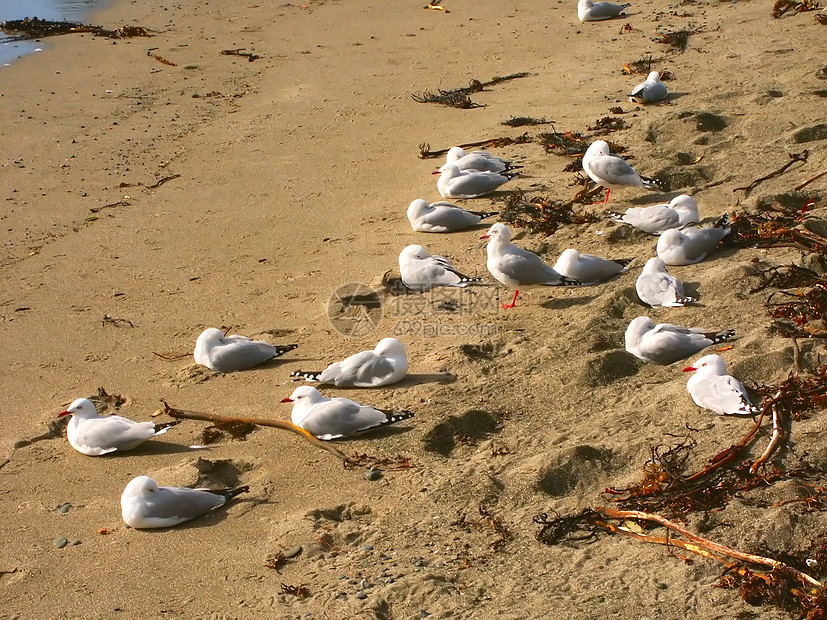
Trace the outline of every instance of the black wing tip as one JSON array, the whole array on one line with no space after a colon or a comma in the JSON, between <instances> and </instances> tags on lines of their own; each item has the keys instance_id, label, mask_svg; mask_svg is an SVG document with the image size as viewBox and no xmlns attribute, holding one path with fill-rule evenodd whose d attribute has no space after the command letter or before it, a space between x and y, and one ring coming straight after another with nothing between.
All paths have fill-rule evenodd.
<instances>
[{"instance_id":1,"label":"black wing tip","mask_svg":"<svg viewBox=\"0 0 827 620\"><path fill-rule=\"evenodd\" d=\"M734 329L727 329L716 333L706 334L707 338L713 341L713 344L717 344L721 342L725 341L735 336L736 332Z\"/></svg>"},{"instance_id":2,"label":"black wing tip","mask_svg":"<svg viewBox=\"0 0 827 620\"><path fill-rule=\"evenodd\" d=\"M227 500L228 501L239 495L243 493L249 492L249 485L243 485L234 489L228 490L224 493Z\"/></svg>"},{"instance_id":3,"label":"black wing tip","mask_svg":"<svg viewBox=\"0 0 827 620\"><path fill-rule=\"evenodd\" d=\"M675 303L681 304L683 305L687 305L698 301L698 298L693 297L689 296L684 296L686 297L680 297L676 298Z\"/></svg>"},{"instance_id":4,"label":"black wing tip","mask_svg":"<svg viewBox=\"0 0 827 620\"><path fill-rule=\"evenodd\" d=\"M318 381L321 371L307 371L297 370L292 372L291 372L289 376L292 377L302 378L314 381Z\"/></svg>"},{"instance_id":5,"label":"black wing tip","mask_svg":"<svg viewBox=\"0 0 827 620\"><path fill-rule=\"evenodd\" d=\"M613 262L617 263L624 267L630 264L634 259L632 258L626 258L622 259L613 259Z\"/></svg>"},{"instance_id":6,"label":"black wing tip","mask_svg":"<svg viewBox=\"0 0 827 620\"><path fill-rule=\"evenodd\" d=\"M273 358L279 357L289 352L298 348L299 344L289 344L287 345L274 345L275 349L274 353Z\"/></svg>"},{"instance_id":7,"label":"black wing tip","mask_svg":"<svg viewBox=\"0 0 827 620\"><path fill-rule=\"evenodd\" d=\"M561 282L560 286L581 286L584 284L579 280L575 279L564 276L561 277Z\"/></svg>"},{"instance_id":8,"label":"black wing tip","mask_svg":"<svg viewBox=\"0 0 827 620\"><path fill-rule=\"evenodd\" d=\"M499 215L500 212L496 211L492 212L471 212L473 213L482 219L486 219L486 218L494 216Z\"/></svg>"},{"instance_id":9,"label":"black wing tip","mask_svg":"<svg viewBox=\"0 0 827 620\"><path fill-rule=\"evenodd\" d=\"M729 222L729 215L730 214L726 213L718 219L713 225L714 228L724 228L728 226Z\"/></svg>"},{"instance_id":10,"label":"black wing tip","mask_svg":"<svg viewBox=\"0 0 827 620\"><path fill-rule=\"evenodd\" d=\"M156 435L159 432L180 424L183 420L174 420L169 422L157 423L155 425L155 431Z\"/></svg>"},{"instance_id":11,"label":"black wing tip","mask_svg":"<svg viewBox=\"0 0 827 620\"><path fill-rule=\"evenodd\" d=\"M386 420L381 425L386 425L395 423L415 417L414 411L406 410L389 410L377 409L386 415Z\"/></svg>"},{"instance_id":12,"label":"black wing tip","mask_svg":"<svg viewBox=\"0 0 827 620\"><path fill-rule=\"evenodd\" d=\"M623 218L625 214L610 210L606 210L605 213L608 217L614 220L621 222L623 222Z\"/></svg>"}]
</instances>

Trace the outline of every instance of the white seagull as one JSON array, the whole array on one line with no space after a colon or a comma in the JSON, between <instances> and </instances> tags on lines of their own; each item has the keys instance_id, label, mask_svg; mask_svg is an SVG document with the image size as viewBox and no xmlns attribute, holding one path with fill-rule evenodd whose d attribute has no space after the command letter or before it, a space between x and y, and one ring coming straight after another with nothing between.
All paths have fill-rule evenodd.
<instances>
[{"instance_id":1,"label":"white seagull","mask_svg":"<svg viewBox=\"0 0 827 620\"><path fill-rule=\"evenodd\" d=\"M325 398L313 386L300 386L290 396L281 400L282 403L293 403L291 418L293 424L305 430L320 439L327 440L349 437L358 433L411 418L415 414L406 410L397 411L383 410L360 404L346 398Z\"/></svg>"},{"instance_id":2,"label":"white seagull","mask_svg":"<svg viewBox=\"0 0 827 620\"><path fill-rule=\"evenodd\" d=\"M89 456L98 456L118 451L131 450L152 437L165 433L170 427L180 423L180 420L158 424L151 422L138 422L116 415L99 415L94 404L89 399L81 398L73 401L67 409L58 414L58 417L72 415L67 427L67 435L70 445L79 452Z\"/></svg>"},{"instance_id":3,"label":"white seagull","mask_svg":"<svg viewBox=\"0 0 827 620\"><path fill-rule=\"evenodd\" d=\"M627 271L631 259L612 260L585 253L581 253L570 248L563 251L552 268L562 275L579 281L584 285L592 285L601 283L620 273Z\"/></svg>"},{"instance_id":4,"label":"white seagull","mask_svg":"<svg viewBox=\"0 0 827 620\"><path fill-rule=\"evenodd\" d=\"M441 169L441 173L437 183L437 188L442 198L477 198L492 193L502 185L511 179L511 176L490 172L481 172L473 170L461 171L455 164L446 164Z\"/></svg>"},{"instance_id":5,"label":"white seagull","mask_svg":"<svg viewBox=\"0 0 827 620\"><path fill-rule=\"evenodd\" d=\"M680 266L698 263L702 261L717 248L719 242L730 233L730 228L726 226L727 217L725 215L715 226L703 228L691 228L683 230L671 229L666 231L660 236L656 247L658 256L668 265L675 265Z\"/></svg>"},{"instance_id":6,"label":"white seagull","mask_svg":"<svg viewBox=\"0 0 827 620\"><path fill-rule=\"evenodd\" d=\"M683 369L683 372L696 372L687 380L687 389L693 400L698 406L712 411L720 415L753 415L760 413L761 409L751 403L744 385L738 380L727 374L726 364L720 356L714 354L701 357L693 364Z\"/></svg>"},{"instance_id":7,"label":"white seagull","mask_svg":"<svg viewBox=\"0 0 827 620\"><path fill-rule=\"evenodd\" d=\"M195 489L183 487L159 487L153 479L143 474L130 481L125 488L121 496L122 517L125 523L134 529L146 529L171 527L201 516L221 506L237 495L250 490L246 485L232 489L224 489L212 490L204 488Z\"/></svg>"},{"instance_id":8,"label":"white seagull","mask_svg":"<svg viewBox=\"0 0 827 620\"><path fill-rule=\"evenodd\" d=\"M360 352L350 356L343 361L331 363L326 370L309 372L298 370L291 373L291 377L300 377L323 384L330 384L340 387L378 387L392 384L400 381L407 375L408 361L404 345L398 340L394 338L383 338L374 349Z\"/></svg>"},{"instance_id":9,"label":"white seagull","mask_svg":"<svg viewBox=\"0 0 827 620\"><path fill-rule=\"evenodd\" d=\"M610 19L621 15L623 11L631 5L631 3L627 3L620 5L604 1L598 2L594 2L591 0L579 0L578 5L578 17L581 22L592 21L600 21Z\"/></svg>"},{"instance_id":10,"label":"white seagull","mask_svg":"<svg viewBox=\"0 0 827 620\"><path fill-rule=\"evenodd\" d=\"M659 235L667 230L674 228L680 229L699 221L698 208L696 201L685 193L674 198L667 204L658 204L645 207L633 207L628 209L623 213L612 211L605 212L614 220L628 224L648 234Z\"/></svg>"},{"instance_id":11,"label":"white seagull","mask_svg":"<svg viewBox=\"0 0 827 620\"><path fill-rule=\"evenodd\" d=\"M465 275L454 269L451 262L442 256L428 254L424 247L417 245L409 245L403 249L399 256L399 267L403 283L408 289L425 292L439 286L465 287L471 284L482 282L482 278L473 278Z\"/></svg>"},{"instance_id":12,"label":"white seagull","mask_svg":"<svg viewBox=\"0 0 827 620\"><path fill-rule=\"evenodd\" d=\"M407 216L413 230L421 232L438 233L445 233L458 231L466 229L479 223L482 219L496 215L499 212L483 212L466 210L450 203L441 201L430 204L422 199L416 199L410 203L407 212Z\"/></svg>"},{"instance_id":13,"label":"white seagull","mask_svg":"<svg viewBox=\"0 0 827 620\"><path fill-rule=\"evenodd\" d=\"M644 187L648 189L658 189L658 180L639 175L628 163L618 156L610 154L609 144L602 140L598 140L590 145L583 157L582 166L587 175L597 184L607 189L604 204L608 202L610 190L624 187Z\"/></svg>"},{"instance_id":14,"label":"white seagull","mask_svg":"<svg viewBox=\"0 0 827 620\"><path fill-rule=\"evenodd\" d=\"M697 301L696 297L686 296L682 282L667 272L664 261L657 257L653 257L648 260L636 282L636 291L641 301L650 306L679 307Z\"/></svg>"},{"instance_id":15,"label":"white seagull","mask_svg":"<svg viewBox=\"0 0 827 620\"><path fill-rule=\"evenodd\" d=\"M522 167L520 166L512 166L510 162L498 157L492 155L486 151L474 151L468 153L460 147L456 146L449 149L446 155L446 163L437 171L441 172L445 166L451 164L456 165L460 171L469 170L484 172L489 172L500 173Z\"/></svg>"},{"instance_id":16,"label":"white seagull","mask_svg":"<svg viewBox=\"0 0 827 620\"><path fill-rule=\"evenodd\" d=\"M656 71L651 71L648 75L646 80L636 86L628 96L630 101L641 104L658 102L664 100L667 96L667 88L660 79L660 74Z\"/></svg>"},{"instance_id":17,"label":"white seagull","mask_svg":"<svg viewBox=\"0 0 827 620\"><path fill-rule=\"evenodd\" d=\"M542 261L536 254L518 247L510 243L512 233L503 223L495 223L481 239L488 239L487 250L487 267L492 276L507 287L515 289L514 295L510 304L503 304L502 308L513 308L515 304L520 289L548 286L581 285L580 281L562 275Z\"/></svg>"},{"instance_id":18,"label":"white seagull","mask_svg":"<svg viewBox=\"0 0 827 620\"><path fill-rule=\"evenodd\" d=\"M661 323L656 326L648 317L643 316L635 318L631 321L625 333L625 347L627 352L646 362L663 365L667 365L694 354L707 347L727 340L735 335L735 330L729 329L716 332L706 332L701 328L688 328L665 323Z\"/></svg>"},{"instance_id":19,"label":"white seagull","mask_svg":"<svg viewBox=\"0 0 827 620\"><path fill-rule=\"evenodd\" d=\"M194 354L195 362L217 372L226 373L253 368L262 363L281 356L285 353L297 348L298 344L282 345L272 345L262 341L254 341L247 337L239 335L225 335L222 331L216 328L208 328L201 333L197 339Z\"/></svg>"}]
</instances>

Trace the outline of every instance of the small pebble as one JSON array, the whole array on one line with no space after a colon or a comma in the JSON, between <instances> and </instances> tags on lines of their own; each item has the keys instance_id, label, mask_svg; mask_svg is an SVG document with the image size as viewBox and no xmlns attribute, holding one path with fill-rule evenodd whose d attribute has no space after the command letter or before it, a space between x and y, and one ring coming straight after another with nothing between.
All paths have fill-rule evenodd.
<instances>
[{"instance_id":1,"label":"small pebble","mask_svg":"<svg viewBox=\"0 0 827 620\"><path fill-rule=\"evenodd\" d=\"M64 547L68 544L68 540L64 537L57 537L53 542L54 546L60 549Z\"/></svg>"},{"instance_id":2,"label":"small pebble","mask_svg":"<svg viewBox=\"0 0 827 620\"><path fill-rule=\"evenodd\" d=\"M58 512L62 514L66 514L72 506L69 502L65 502L58 508Z\"/></svg>"},{"instance_id":3,"label":"small pebble","mask_svg":"<svg viewBox=\"0 0 827 620\"><path fill-rule=\"evenodd\" d=\"M424 618L430 616L431 614L425 610L420 610L419 612L419 616L420 618Z\"/></svg>"},{"instance_id":4,"label":"small pebble","mask_svg":"<svg viewBox=\"0 0 827 620\"><path fill-rule=\"evenodd\" d=\"M373 546L369 544L363 544L365 545L361 545L361 549L367 551L373 550Z\"/></svg>"},{"instance_id":5,"label":"small pebble","mask_svg":"<svg viewBox=\"0 0 827 620\"><path fill-rule=\"evenodd\" d=\"M358 599L363 600L367 598L367 594L365 592L361 591L359 592L357 592L355 596Z\"/></svg>"},{"instance_id":6,"label":"small pebble","mask_svg":"<svg viewBox=\"0 0 827 620\"><path fill-rule=\"evenodd\" d=\"M363 589L367 589L373 586L372 585L367 579L362 579L359 583L359 587Z\"/></svg>"},{"instance_id":7,"label":"small pebble","mask_svg":"<svg viewBox=\"0 0 827 620\"><path fill-rule=\"evenodd\" d=\"M81 544L81 540L79 539L74 539L70 541L70 545L72 546L76 546Z\"/></svg>"},{"instance_id":8,"label":"small pebble","mask_svg":"<svg viewBox=\"0 0 827 620\"><path fill-rule=\"evenodd\" d=\"M377 481L381 479L382 475L381 471L373 468L371 468L365 473L364 478L369 481Z\"/></svg>"},{"instance_id":9,"label":"small pebble","mask_svg":"<svg viewBox=\"0 0 827 620\"><path fill-rule=\"evenodd\" d=\"M282 553L283 557L289 559L298 556L302 551L302 546L295 546L288 549Z\"/></svg>"}]
</instances>

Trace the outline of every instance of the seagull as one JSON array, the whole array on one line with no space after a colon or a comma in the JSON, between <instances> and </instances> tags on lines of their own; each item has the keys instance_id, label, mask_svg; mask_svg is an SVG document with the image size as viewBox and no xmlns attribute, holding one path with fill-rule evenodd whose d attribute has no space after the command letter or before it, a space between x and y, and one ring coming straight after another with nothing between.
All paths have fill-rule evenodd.
<instances>
[{"instance_id":1,"label":"seagull","mask_svg":"<svg viewBox=\"0 0 827 620\"><path fill-rule=\"evenodd\" d=\"M635 228L652 235L659 235L667 230L674 228L680 229L699 221L698 208L696 201L685 193L674 198L667 204L658 204L645 207L633 207L628 209L623 213L612 211L605 212L614 220L631 225Z\"/></svg>"},{"instance_id":2,"label":"seagull","mask_svg":"<svg viewBox=\"0 0 827 620\"><path fill-rule=\"evenodd\" d=\"M688 328L665 323L661 323L656 326L648 317L640 316L631 321L625 333L625 347L627 352L646 362L662 365L667 365L689 356L707 347L727 340L735 335L735 330L729 329L716 332L706 332L701 328Z\"/></svg>"},{"instance_id":3,"label":"seagull","mask_svg":"<svg viewBox=\"0 0 827 620\"><path fill-rule=\"evenodd\" d=\"M451 164L456 165L460 171L471 170L482 172L486 172L501 173L523 167L521 166L512 166L510 162L497 157L493 156L486 151L474 151L468 153L460 147L456 146L449 149L446 155L446 162L443 166L439 168L438 172L442 172L444 167Z\"/></svg>"},{"instance_id":4,"label":"seagull","mask_svg":"<svg viewBox=\"0 0 827 620\"><path fill-rule=\"evenodd\" d=\"M628 96L631 102L642 104L658 102L664 100L667 96L667 88L660 79L660 74L656 71L651 71L648 75L646 80L636 86Z\"/></svg>"},{"instance_id":5,"label":"seagull","mask_svg":"<svg viewBox=\"0 0 827 620\"><path fill-rule=\"evenodd\" d=\"M340 387L378 387L395 383L400 381L407 375L408 361L404 345L398 340L394 338L383 338L374 349L360 352L350 356L341 362L336 362L328 366L326 370L310 372L298 370L291 373L290 377L299 377L325 384L330 384Z\"/></svg>"},{"instance_id":6,"label":"seagull","mask_svg":"<svg viewBox=\"0 0 827 620\"><path fill-rule=\"evenodd\" d=\"M597 184L607 188L604 204L608 202L610 190L627 186L636 187L644 187L648 189L658 189L659 183L656 179L641 176L626 162L621 158L615 155L611 155L608 143L602 140L598 140L590 145L583 157L582 163L583 169L590 178Z\"/></svg>"},{"instance_id":7,"label":"seagull","mask_svg":"<svg viewBox=\"0 0 827 620\"><path fill-rule=\"evenodd\" d=\"M562 275L579 281L586 285L592 285L601 283L620 273L627 271L631 259L610 260L593 255L579 252L570 248L563 251L552 268Z\"/></svg>"},{"instance_id":8,"label":"seagull","mask_svg":"<svg viewBox=\"0 0 827 620\"><path fill-rule=\"evenodd\" d=\"M158 424L150 422L138 422L116 415L99 415L94 404L89 399L81 398L73 401L67 409L58 414L58 417L72 416L67 426L67 435L70 445L78 451L89 456L99 456L117 451L131 450L150 438L164 433L171 427L178 424L180 420Z\"/></svg>"},{"instance_id":9,"label":"seagull","mask_svg":"<svg viewBox=\"0 0 827 620\"><path fill-rule=\"evenodd\" d=\"M713 227L699 228L690 228L683 231L675 229L666 230L660 237L656 247L658 256L663 260L666 265L675 265L679 266L699 263L715 250L719 243L731 230L727 225L727 216L725 215Z\"/></svg>"},{"instance_id":10,"label":"seagull","mask_svg":"<svg viewBox=\"0 0 827 620\"><path fill-rule=\"evenodd\" d=\"M441 173L437 183L438 190L443 198L475 198L489 194L511 179L511 176L492 172L481 172L473 170L462 171L454 164L446 164L441 169Z\"/></svg>"},{"instance_id":11,"label":"seagull","mask_svg":"<svg viewBox=\"0 0 827 620\"><path fill-rule=\"evenodd\" d=\"M631 5L631 3L619 5L604 1L600 2L594 2L591 0L579 0L578 5L578 17L581 22L592 21L600 21L610 19L621 15L623 11Z\"/></svg>"},{"instance_id":12,"label":"seagull","mask_svg":"<svg viewBox=\"0 0 827 620\"><path fill-rule=\"evenodd\" d=\"M473 278L465 275L454 269L451 262L442 256L428 254L424 247L417 245L409 245L403 249L399 256L399 267L403 284L409 289L423 292L439 286L465 287L471 284L482 282L482 278Z\"/></svg>"},{"instance_id":13,"label":"seagull","mask_svg":"<svg viewBox=\"0 0 827 620\"><path fill-rule=\"evenodd\" d=\"M410 203L406 214L413 230L421 232L442 233L453 232L463 230L478 224L481 220L498 214L498 212L485 212L465 210L447 202L441 201L430 204L422 199L416 199Z\"/></svg>"},{"instance_id":14,"label":"seagull","mask_svg":"<svg viewBox=\"0 0 827 620\"><path fill-rule=\"evenodd\" d=\"M720 356L713 354L701 357L693 364L683 369L683 372L696 372L687 380L687 389L696 405L714 412L720 415L754 415L761 412L761 408L752 404L744 386L740 381L726 373L726 364Z\"/></svg>"},{"instance_id":15,"label":"seagull","mask_svg":"<svg viewBox=\"0 0 827 620\"><path fill-rule=\"evenodd\" d=\"M131 480L125 488L121 496L122 517L125 523L135 529L146 529L171 527L203 515L221 506L234 497L249 490L249 486L243 486L232 489L222 489L212 490L204 488L168 487L159 487L153 479L142 474Z\"/></svg>"},{"instance_id":16,"label":"seagull","mask_svg":"<svg viewBox=\"0 0 827 620\"><path fill-rule=\"evenodd\" d=\"M520 248L510 243L512 233L503 223L496 223L479 239L488 239L487 250L487 267L492 276L507 287L515 289L514 295L511 303L502 305L503 309L513 308L515 304L520 289L548 286L582 285L580 281L563 275L547 265L534 253Z\"/></svg>"},{"instance_id":17,"label":"seagull","mask_svg":"<svg viewBox=\"0 0 827 620\"><path fill-rule=\"evenodd\" d=\"M252 341L247 337L239 335L226 335L220 330L216 328L208 328L200 334L196 342L194 353L195 362L216 372L225 373L249 369L269 360L279 357L285 353L297 348L298 344L280 345L272 345L262 341Z\"/></svg>"},{"instance_id":18,"label":"seagull","mask_svg":"<svg viewBox=\"0 0 827 620\"><path fill-rule=\"evenodd\" d=\"M664 261L657 257L653 257L648 260L636 282L636 291L641 301L651 306L678 307L697 301L697 298L685 295L683 284L676 278L667 272Z\"/></svg>"},{"instance_id":19,"label":"seagull","mask_svg":"<svg viewBox=\"0 0 827 620\"><path fill-rule=\"evenodd\" d=\"M302 386L295 389L290 396L282 399L282 403L293 403L291 420L294 425L304 429L321 440L329 440L348 437L358 433L411 418L415 414L406 410L397 411L383 410L366 405L362 405L351 400L343 398L325 398L313 386Z\"/></svg>"}]
</instances>

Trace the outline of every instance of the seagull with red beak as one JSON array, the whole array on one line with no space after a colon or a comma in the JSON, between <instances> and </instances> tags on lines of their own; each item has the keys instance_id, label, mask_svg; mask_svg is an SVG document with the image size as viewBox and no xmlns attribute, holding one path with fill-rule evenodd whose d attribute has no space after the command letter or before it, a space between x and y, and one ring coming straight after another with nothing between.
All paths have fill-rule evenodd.
<instances>
[{"instance_id":1,"label":"seagull with red beak","mask_svg":"<svg viewBox=\"0 0 827 620\"><path fill-rule=\"evenodd\" d=\"M760 413L761 409L751 403L745 387L739 380L727 374L726 364L720 356L712 354L701 357L693 364L683 369L683 372L695 372L687 381L687 389L693 400L698 406L712 411L720 415L731 415L750 416Z\"/></svg>"}]
</instances>

